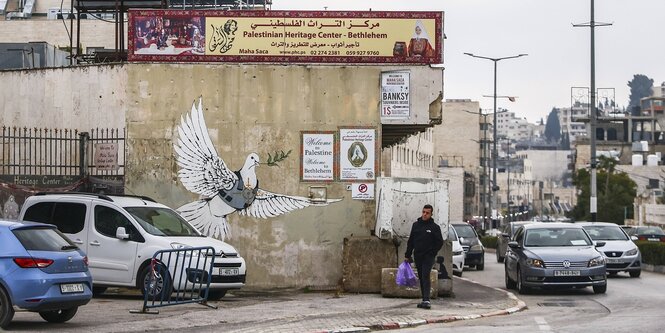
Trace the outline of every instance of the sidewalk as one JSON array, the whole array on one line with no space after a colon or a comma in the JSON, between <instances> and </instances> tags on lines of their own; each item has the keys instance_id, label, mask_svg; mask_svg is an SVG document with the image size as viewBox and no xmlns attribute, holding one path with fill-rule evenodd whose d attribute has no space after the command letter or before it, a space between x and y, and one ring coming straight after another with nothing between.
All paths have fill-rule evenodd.
<instances>
[{"instance_id":1,"label":"sidewalk","mask_svg":"<svg viewBox=\"0 0 665 333\"><path fill-rule=\"evenodd\" d=\"M454 278L454 297L440 297L432 300L432 310L415 308L420 299L384 298L379 294L342 294L338 296L332 293L304 293L299 291L257 292L241 290L230 293L219 302L210 302L219 309L210 309L197 304L189 304L159 308L160 314L130 314L129 310L142 308L142 298L135 294L113 294L112 290L106 295L95 299L89 304L80 308L77 316L65 325L49 325L44 323L38 315L25 313L17 314L11 329L19 331L78 332L125 332L148 331L172 331L195 328L196 332L362 332L374 330L394 329L431 323L446 322L507 314L524 309L525 304L507 291L486 287L462 278Z\"/></svg>"}]
</instances>

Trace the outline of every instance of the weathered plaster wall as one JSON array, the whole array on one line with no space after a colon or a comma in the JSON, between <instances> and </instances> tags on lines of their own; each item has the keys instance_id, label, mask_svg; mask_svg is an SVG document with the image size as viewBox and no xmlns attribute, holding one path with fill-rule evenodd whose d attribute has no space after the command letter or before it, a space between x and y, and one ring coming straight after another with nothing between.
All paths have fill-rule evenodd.
<instances>
[{"instance_id":1,"label":"weathered plaster wall","mask_svg":"<svg viewBox=\"0 0 665 333\"><path fill-rule=\"evenodd\" d=\"M69 20L65 20L65 24L60 20L50 20L36 18L29 20L29 24L24 20L2 20L0 23L0 36L2 36L2 42L9 43L21 43L43 41L55 46L66 47L70 46L70 33L73 37L73 43L75 46L77 38L76 21L74 21L73 30L70 30ZM88 20L81 20L81 27L80 42L82 47L104 47L108 49L115 49L115 23L98 20L90 19ZM69 5L65 5L66 9L69 9Z\"/></svg>"},{"instance_id":2,"label":"weathered plaster wall","mask_svg":"<svg viewBox=\"0 0 665 333\"><path fill-rule=\"evenodd\" d=\"M127 81L126 70L120 66L80 66L82 67L24 70L0 71L0 105L3 110L0 114L0 123L4 126L36 127L41 128L78 129L83 132L93 128L125 128L126 96L125 92Z\"/></svg>"}]
</instances>

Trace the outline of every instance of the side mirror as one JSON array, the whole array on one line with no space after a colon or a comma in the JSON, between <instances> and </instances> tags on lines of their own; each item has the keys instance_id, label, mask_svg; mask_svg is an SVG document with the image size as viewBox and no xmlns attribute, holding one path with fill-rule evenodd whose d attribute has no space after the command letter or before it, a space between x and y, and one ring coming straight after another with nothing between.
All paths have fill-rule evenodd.
<instances>
[{"instance_id":1,"label":"side mirror","mask_svg":"<svg viewBox=\"0 0 665 333\"><path fill-rule=\"evenodd\" d=\"M507 233L502 233L501 236L505 238L510 238L510 235Z\"/></svg>"},{"instance_id":2,"label":"side mirror","mask_svg":"<svg viewBox=\"0 0 665 333\"><path fill-rule=\"evenodd\" d=\"M128 233L127 235L125 228L123 227L118 227L116 230L116 238L119 239L123 240L131 238L130 237Z\"/></svg>"},{"instance_id":3,"label":"side mirror","mask_svg":"<svg viewBox=\"0 0 665 333\"><path fill-rule=\"evenodd\" d=\"M604 247L606 244L606 242L600 241L598 242L593 242L595 243L595 247Z\"/></svg>"},{"instance_id":4,"label":"side mirror","mask_svg":"<svg viewBox=\"0 0 665 333\"><path fill-rule=\"evenodd\" d=\"M437 256L436 261L439 265L440 264L444 263L444 257L442 256Z\"/></svg>"},{"instance_id":5,"label":"side mirror","mask_svg":"<svg viewBox=\"0 0 665 333\"><path fill-rule=\"evenodd\" d=\"M512 248L518 248L520 247L518 243L519 242L514 241L510 241L508 244L509 247Z\"/></svg>"},{"instance_id":6,"label":"side mirror","mask_svg":"<svg viewBox=\"0 0 665 333\"><path fill-rule=\"evenodd\" d=\"M640 239L638 237L633 235L634 236L630 236L630 237L632 241L636 241Z\"/></svg>"}]
</instances>

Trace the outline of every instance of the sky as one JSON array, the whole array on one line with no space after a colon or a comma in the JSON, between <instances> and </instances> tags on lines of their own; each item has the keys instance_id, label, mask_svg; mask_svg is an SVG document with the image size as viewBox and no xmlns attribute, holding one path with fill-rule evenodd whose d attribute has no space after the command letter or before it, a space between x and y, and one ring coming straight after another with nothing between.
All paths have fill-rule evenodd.
<instances>
[{"instance_id":1,"label":"sky","mask_svg":"<svg viewBox=\"0 0 665 333\"><path fill-rule=\"evenodd\" d=\"M553 107L570 107L572 87L590 87L590 28L575 28L572 24L589 23L591 0L412 0L408 1L378 0L273 0L272 10L330 10L417 11L444 11L444 32L447 38L444 42L444 99L468 99L479 101L483 111L491 112L493 108L492 96L493 92L493 62L464 55L465 52L487 57L497 58L526 53L526 57L498 61L497 74L497 96L517 96L515 103L503 98L498 98L496 107L509 109L518 116L534 123L546 119ZM627 84L635 74L643 74L654 80L654 87L665 81L665 43L662 36L662 24L665 11L665 0L595 0L595 21L612 24L612 26L595 28L596 86L610 95L613 88L617 106L627 106L630 92Z\"/></svg>"}]
</instances>

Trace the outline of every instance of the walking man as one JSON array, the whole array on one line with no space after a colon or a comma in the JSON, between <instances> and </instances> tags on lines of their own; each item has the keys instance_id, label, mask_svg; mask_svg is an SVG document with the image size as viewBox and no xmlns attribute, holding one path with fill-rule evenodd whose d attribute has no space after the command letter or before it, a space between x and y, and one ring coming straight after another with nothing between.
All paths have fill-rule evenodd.
<instances>
[{"instance_id":1,"label":"walking man","mask_svg":"<svg viewBox=\"0 0 665 333\"><path fill-rule=\"evenodd\" d=\"M432 217L433 207L427 203L422 210L422 215L412 226L407 245L405 256L405 260L411 262L413 253L421 289L422 301L417 307L427 309L431 309L430 298L430 276L431 270L434 264L436 255L443 245L443 240L440 227L434 221Z\"/></svg>"}]
</instances>

